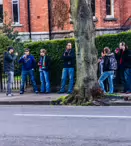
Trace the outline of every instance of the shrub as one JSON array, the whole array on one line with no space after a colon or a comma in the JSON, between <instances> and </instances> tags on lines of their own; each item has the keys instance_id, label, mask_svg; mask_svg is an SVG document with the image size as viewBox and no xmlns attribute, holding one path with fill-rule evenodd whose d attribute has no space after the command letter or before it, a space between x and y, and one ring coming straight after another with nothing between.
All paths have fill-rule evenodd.
<instances>
[{"instance_id":1,"label":"shrub","mask_svg":"<svg viewBox=\"0 0 131 146\"><path fill-rule=\"evenodd\" d=\"M39 51L40 53L40 49L45 48L47 50L48 54L51 58L51 69L50 74L51 80L51 84L54 86L60 85L62 69L63 63L61 59L61 57L65 49L67 43L70 42L74 45L72 46L75 47L74 44L75 46L74 41L74 39L66 39L62 40L56 40L46 41L34 42L26 43L24 46L25 48L29 48L31 50L31 54L34 55L35 58L37 62L38 62L40 58ZM38 68L37 66L36 72L37 80L39 84L39 73Z\"/></svg>"},{"instance_id":2,"label":"shrub","mask_svg":"<svg viewBox=\"0 0 131 146\"><path fill-rule=\"evenodd\" d=\"M131 31L127 31L129 32L124 32L117 34L108 34L101 36L96 37L96 48L98 49L98 53L100 56L100 54L103 50L104 47L109 47L113 52L118 46L119 48L119 44L122 40L123 41L127 44L130 49L131 47Z\"/></svg>"},{"instance_id":3,"label":"shrub","mask_svg":"<svg viewBox=\"0 0 131 146\"><path fill-rule=\"evenodd\" d=\"M2 34L0 34L0 72L3 68L3 56L5 51L7 51L7 47L13 44L13 41L11 40L6 36Z\"/></svg>"},{"instance_id":4,"label":"shrub","mask_svg":"<svg viewBox=\"0 0 131 146\"><path fill-rule=\"evenodd\" d=\"M62 67L63 63L61 59L61 57L64 51L65 47L67 43L67 42L71 42L73 45L74 48L75 46L74 38L70 39L56 40L47 41L43 41L35 42L25 43L24 46L26 48L30 48L32 55L34 55L38 63L40 56L39 58L39 53L40 49L44 48L47 49L48 53L48 54L51 58L52 62L51 69L51 77L52 85L56 86L59 85L60 85L61 77ZM96 37L96 47L98 50L99 56L100 54L100 53L103 49L103 48L107 46L108 47L113 51L118 47L120 42L122 41L126 42L130 49L131 47L131 31L127 32L123 32L118 34L108 34L101 36ZM37 67L36 71L38 83L39 83L39 76L38 67Z\"/></svg>"}]
</instances>

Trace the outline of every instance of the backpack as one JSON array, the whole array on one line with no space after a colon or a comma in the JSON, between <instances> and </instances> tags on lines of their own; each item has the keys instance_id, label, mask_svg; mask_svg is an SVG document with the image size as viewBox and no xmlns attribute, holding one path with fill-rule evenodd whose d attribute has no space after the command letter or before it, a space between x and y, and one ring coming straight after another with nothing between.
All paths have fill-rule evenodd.
<instances>
[{"instance_id":1,"label":"backpack","mask_svg":"<svg viewBox=\"0 0 131 146\"><path fill-rule=\"evenodd\" d=\"M117 61L114 55L113 55L109 57L109 69L112 70L117 70Z\"/></svg>"}]
</instances>

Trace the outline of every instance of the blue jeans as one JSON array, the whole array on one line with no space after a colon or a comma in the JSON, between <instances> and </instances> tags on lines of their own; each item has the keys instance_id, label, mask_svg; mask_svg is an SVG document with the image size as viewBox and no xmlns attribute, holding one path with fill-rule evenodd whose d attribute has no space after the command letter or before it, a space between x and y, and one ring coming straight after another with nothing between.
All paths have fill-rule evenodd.
<instances>
[{"instance_id":1,"label":"blue jeans","mask_svg":"<svg viewBox=\"0 0 131 146\"><path fill-rule=\"evenodd\" d=\"M7 78L7 94L11 94L12 92L12 86L14 79L14 72L10 71L8 72L6 72Z\"/></svg>"},{"instance_id":2,"label":"blue jeans","mask_svg":"<svg viewBox=\"0 0 131 146\"><path fill-rule=\"evenodd\" d=\"M98 82L99 82L100 86L104 92L105 93L106 93L103 82L108 78L109 86L109 92L111 95L114 91L113 78L114 80L114 71L105 71L107 72L103 72L103 73L100 77L100 78Z\"/></svg>"},{"instance_id":3,"label":"blue jeans","mask_svg":"<svg viewBox=\"0 0 131 146\"><path fill-rule=\"evenodd\" d=\"M41 72L40 70L40 74L41 88L41 92L50 92L50 85L49 72L47 71L42 70Z\"/></svg>"},{"instance_id":4,"label":"blue jeans","mask_svg":"<svg viewBox=\"0 0 131 146\"><path fill-rule=\"evenodd\" d=\"M70 81L69 84L68 92L72 93L73 92L74 84L74 68L63 68L62 75L62 83L61 87L60 92L65 92L65 87L68 76L69 76Z\"/></svg>"},{"instance_id":5,"label":"blue jeans","mask_svg":"<svg viewBox=\"0 0 131 146\"><path fill-rule=\"evenodd\" d=\"M22 71L22 79L20 91L24 92L24 88L26 83L27 77L28 75L30 77L33 87L33 88L35 92L39 90L38 89L36 83L34 74L34 70L31 70L27 71Z\"/></svg>"},{"instance_id":6,"label":"blue jeans","mask_svg":"<svg viewBox=\"0 0 131 146\"><path fill-rule=\"evenodd\" d=\"M124 74L126 83L125 81L125 83L127 91L127 92L131 92L131 69L125 69Z\"/></svg>"}]
</instances>

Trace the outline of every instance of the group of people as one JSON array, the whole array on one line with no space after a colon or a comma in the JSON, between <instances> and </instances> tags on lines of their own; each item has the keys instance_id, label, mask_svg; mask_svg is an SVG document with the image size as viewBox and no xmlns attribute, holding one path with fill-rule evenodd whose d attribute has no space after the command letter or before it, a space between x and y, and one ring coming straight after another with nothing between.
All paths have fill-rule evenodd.
<instances>
[{"instance_id":1,"label":"group of people","mask_svg":"<svg viewBox=\"0 0 131 146\"><path fill-rule=\"evenodd\" d=\"M105 93L109 90L109 94L112 94L114 91L114 79L117 85L118 81L119 83L120 81L123 86L123 92L129 94L127 93L131 93L131 50L129 50L127 44L126 46L125 42L121 42L119 46L120 47L116 49L114 53L111 53L111 52L110 48L106 47L104 49L101 54L101 58L98 61L100 69L100 77L98 81L100 86L104 93ZM47 94L51 92L51 88L50 81L49 73L51 65L51 60L47 53L47 50L43 49L40 50L40 59L38 63L36 61L33 55L30 54L30 50L27 48L25 51L24 55L19 59L18 63L23 65L22 66L21 81L20 94L24 94L25 84L26 84L27 76L29 76L31 80L33 87L35 93L39 93L35 78L34 71L35 70L37 64L39 67L41 85L40 90L41 93L45 93ZM75 63L75 50L71 48L73 47L71 43L67 43L66 49L65 50L61 58L64 62L61 81L61 87L59 93L58 91L59 94L67 92L65 88L67 79L69 77L70 82L69 83L68 94L72 94L74 86ZM4 53L4 71L7 75L8 80L7 83L7 96L13 96L12 91L12 84L14 80L14 67L15 61L18 57L18 53L14 53L15 51L13 47L9 47L7 52ZM109 89L107 87L106 89L108 83L108 85Z\"/></svg>"},{"instance_id":2,"label":"group of people","mask_svg":"<svg viewBox=\"0 0 131 146\"><path fill-rule=\"evenodd\" d=\"M121 42L119 45L119 48L116 49L114 53L111 53L111 52L110 48L106 47L104 49L101 54L101 58L98 61L100 69L100 77L98 81L100 86L104 93L106 93L108 89L107 88L107 83L109 86L109 94L115 93L114 92L114 81L116 84L120 84L119 83L123 85L123 90L122 92L127 94L131 93L131 50L129 50L127 44L126 46L125 42Z\"/></svg>"},{"instance_id":3,"label":"group of people","mask_svg":"<svg viewBox=\"0 0 131 146\"><path fill-rule=\"evenodd\" d=\"M25 84L26 84L27 76L29 76L31 80L32 85L35 93L39 93L34 73L34 70L36 67L37 64L39 66L40 78L41 84L40 91L41 93L45 93L47 94L51 92L51 88L50 81L49 73L51 65L51 60L47 53L47 50L43 49L40 50L40 59L38 63L36 61L33 55L30 54L30 49L26 48L25 51L24 55L19 59L18 63L22 65L21 81L20 94L24 94ZM59 94L67 92L65 88L67 79L69 77L70 82L69 83L68 94L70 94L73 92L74 82L74 76L75 58L75 51L76 50L72 49L72 44L70 43L68 43L64 52L61 58L64 62L63 70L62 72L61 87L59 93L58 91ZM18 57L18 53L15 53L15 51L13 47L9 47L7 52L4 53L4 71L7 75L7 91L6 95L9 96L13 96L12 91L12 85L14 80L14 76L15 62Z\"/></svg>"}]
</instances>

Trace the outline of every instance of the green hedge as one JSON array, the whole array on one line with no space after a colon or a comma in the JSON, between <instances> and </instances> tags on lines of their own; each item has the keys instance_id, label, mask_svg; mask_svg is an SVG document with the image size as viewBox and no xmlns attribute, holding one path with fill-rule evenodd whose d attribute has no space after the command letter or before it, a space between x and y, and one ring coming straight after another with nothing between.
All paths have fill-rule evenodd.
<instances>
[{"instance_id":1,"label":"green hedge","mask_svg":"<svg viewBox=\"0 0 131 146\"><path fill-rule=\"evenodd\" d=\"M73 45L73 49L75 46L74 40L72 37L72 39L54 40L49 41L45 41L33 42L27 43L23 46L26 48L30 48L31 50L32 55L34 55L38 63L39 59L39 53L40 49L44 48L47 49L48 53L52 60L51 71L51 78L52 84L56 86L56 85L60 85L61 76L62 68L63 63L61 59L60 59L65 49L67 42L71 42ZM127 32L123 32L118 34L108 34L101 36L96 37L96 47L98 50L99 56L100 54L100 53L103 49L103 48L107 46L108 47L113 51L118 47L119 47L119 43L122 41L126 42L127 46L128 45L130 49L131 47L131 31ZM37 79L39 82L39 76L38 67L36 73L38 78Z\"/></svg>"},{"instance_id":2,"label":"green hedge","mask_svg":"<svg viewBox=\"0 0 131 146\"><path fill-rule=\"evenodd\" d=\"M35 42L27 43L23 46L26 48L29 48L31 50L31 54L34 55L35 58L37 62L39 61L40 57L40 49L44 49L43 48L47 50L48 52L48 54L51 58L51 69L50 74L51 80L51 84L54 86L60 85L62 69L63 65L63 63L61 59L61 57L65 49L67 43L70 42L73 44L73 48L75 47L74 43L74 39L65 39L63 40L57 40L45 41ZM39 81L39 75L38 66L37 68L37 72L36 73L38 83Z\"/></svg>"},{"instance_id":3,"label":"green hedge","mask_svg":"<svg viewBox=\"0 0 131 146\"><path fill-rule=\"evenodd\" d=\"M117 48L119 47L119 43L123 41L128 45L129 49L131 49L131 31L127 32L123 32L118 34L108 34L101 36L97 37L96 40L96 47L98 50L99 55L100 53L101 52L102 52L104 47L108 47L113 51Z\"/></svg>"},{"instance_id":4,"label":"green hedge","mask_svg":"<svg viewBox=\"0 0 131 146\"><path fill-rule=\"evenodd\" d=\"M74 39L67 39L59 40L43 41L35 42L25 43L23 47L23 43L19 43L15 42L15 43L11 40L10 40L5 36L1 34L0 35L0 55L4 55L3 54L3 53L7 48L7 47L12 45L13 46L15 47L16 51L18 51L20 56L23 54L23 48L30 48L31 50L32 55L34 55L38 63L40 57L39 54L40 49L44 48L47 49L48 53L48 54L51 58L52 62L51 69L51 77L52 85L57 86L55 85L60 85L62 68L63 63L61 59L60 59L65 49L67 43L70 42L73 44L73 49L75 46ZM103 49L103 48L107 46L108 47L113 51L118 47L119 47L119 43L122 41L126 42L130 49L131 47L131 31L127 32L123 32L118 34L109 34L97 37L96 38L96 47L98 50L99 55L100 53ZM38 67L36 73L37 75L37 79L39 83L39 76ZM17 65L17 70L20 73L19 65ZM1 61L3 57L1 56Z\"/></svg>"}]
</instances>

